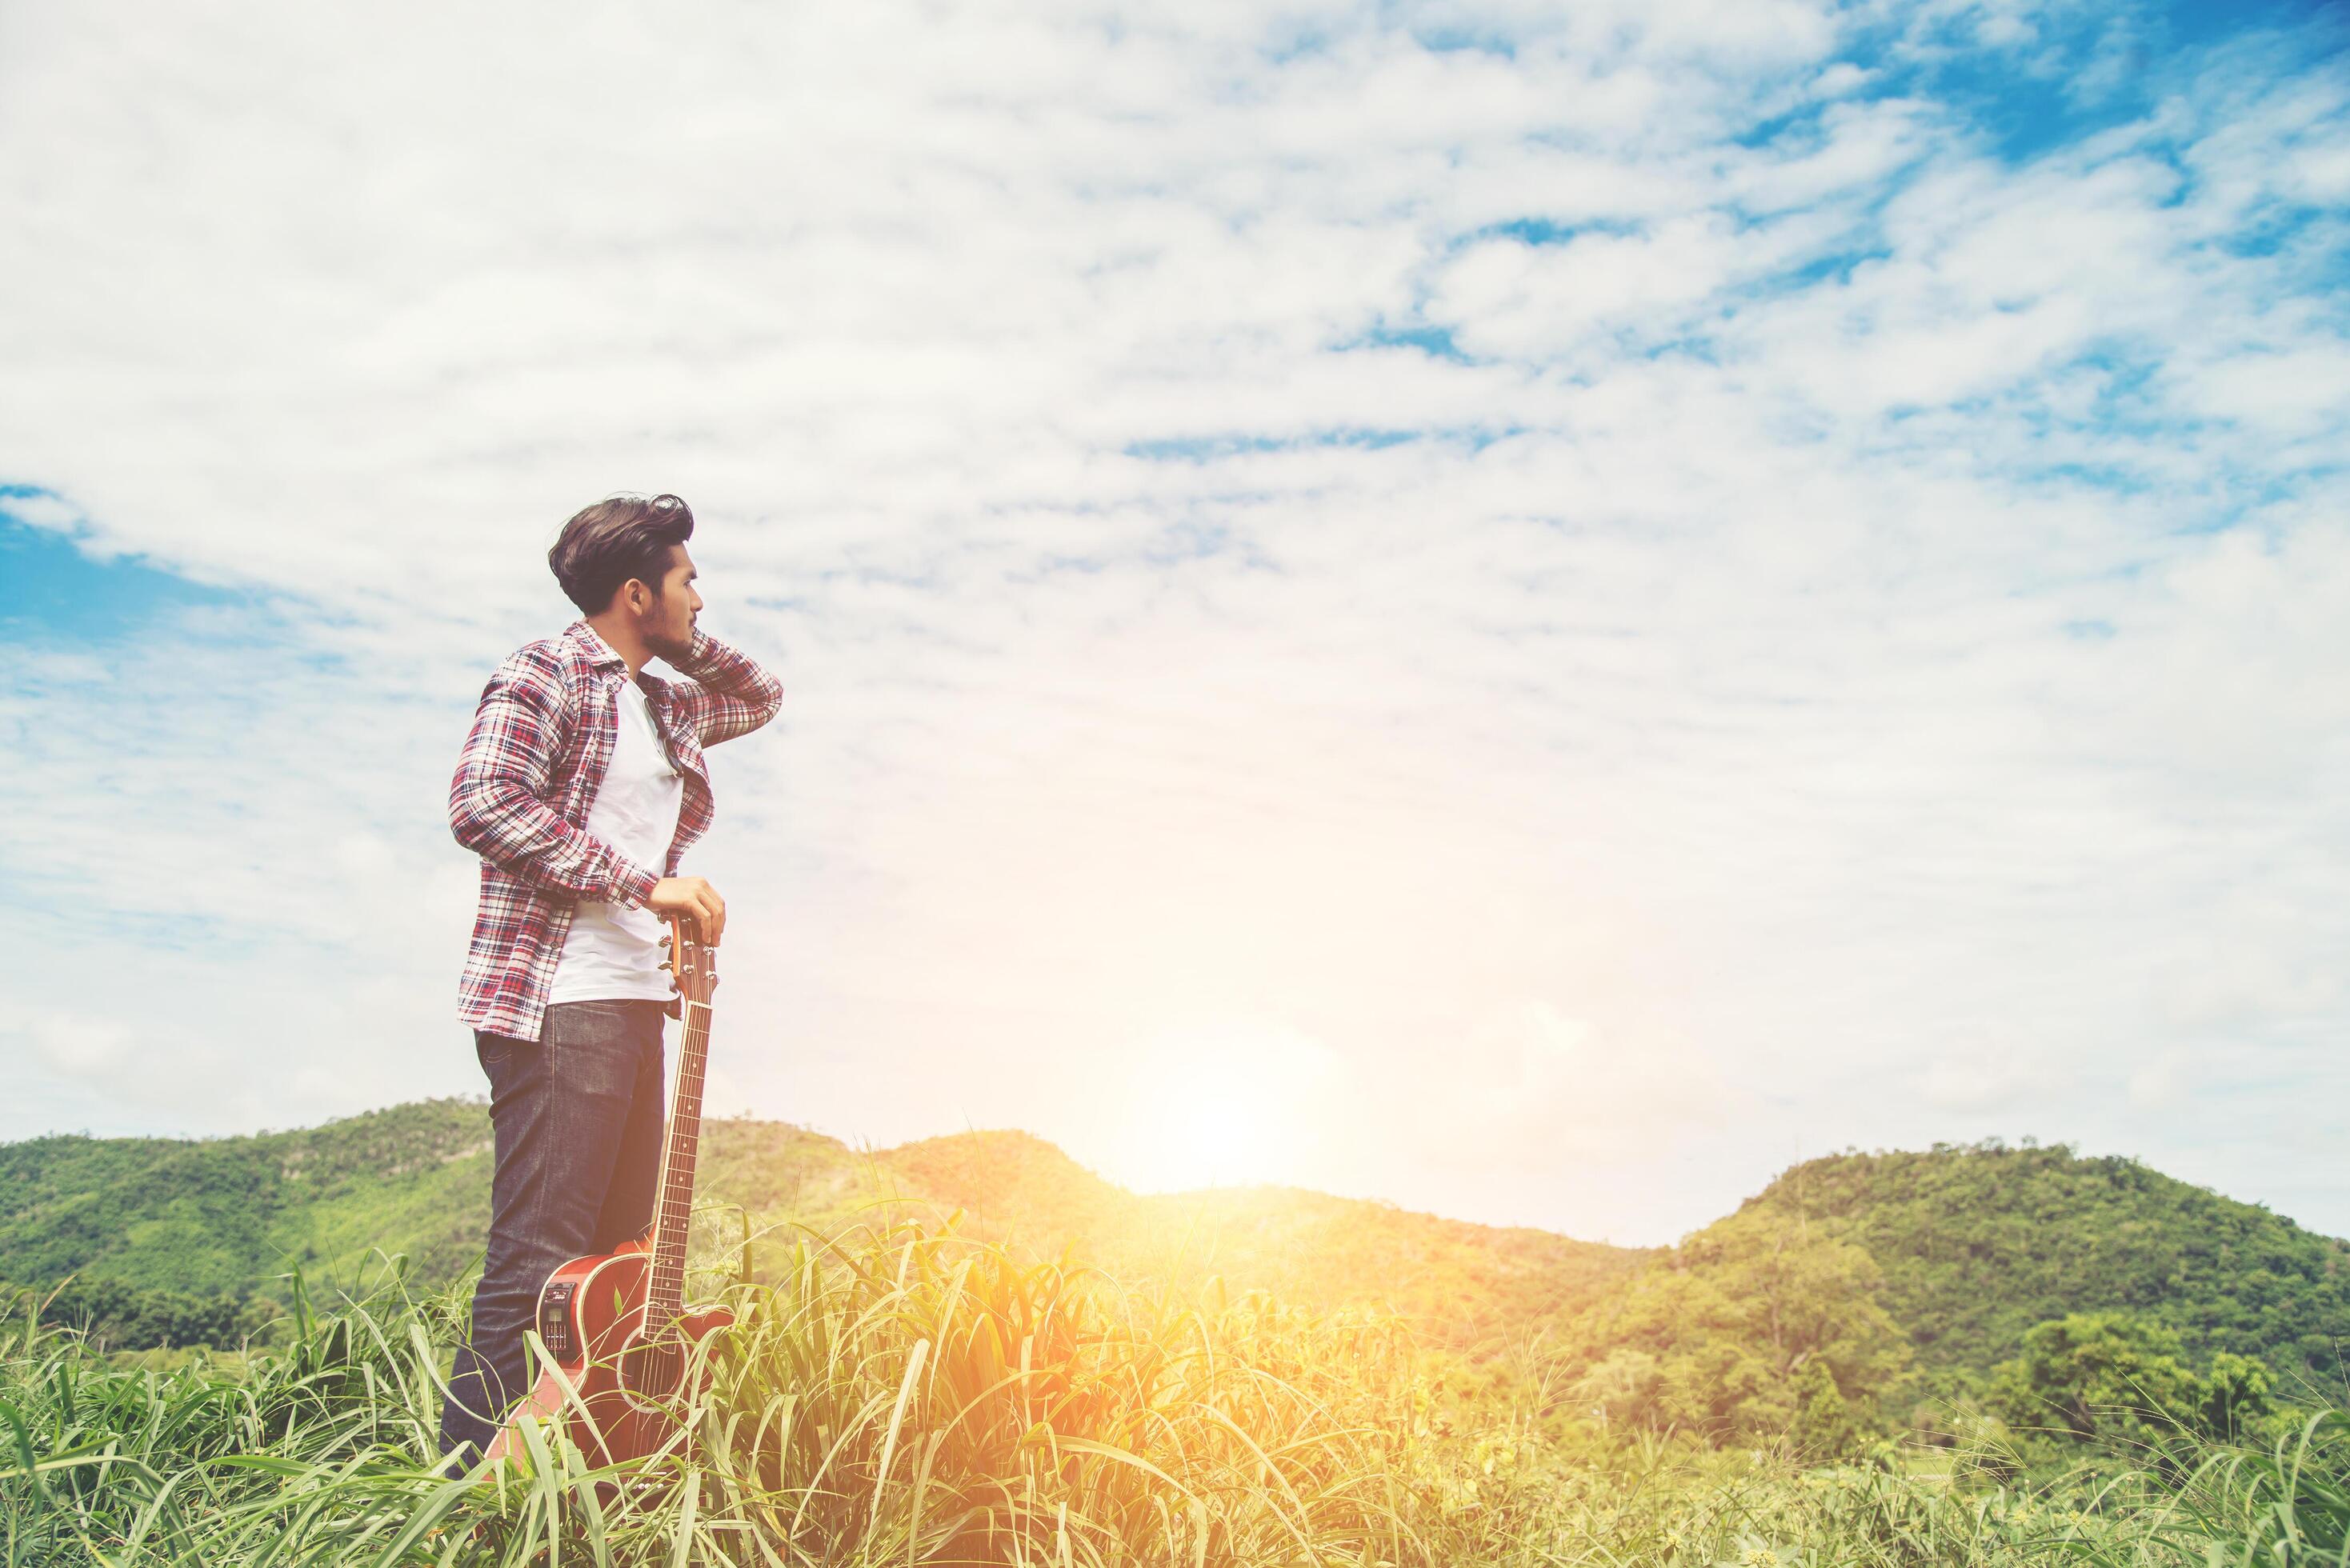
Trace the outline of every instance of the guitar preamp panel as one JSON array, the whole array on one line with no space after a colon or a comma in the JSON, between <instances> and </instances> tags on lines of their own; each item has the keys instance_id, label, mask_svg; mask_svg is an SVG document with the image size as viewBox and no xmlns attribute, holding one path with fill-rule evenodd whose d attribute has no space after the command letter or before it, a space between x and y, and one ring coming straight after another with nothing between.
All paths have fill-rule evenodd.
<instances>
[{"instance_id":1,"label":"guitar preamp panel","mask_svg":"<svg viewBox=\"0 0 2350 1568\"><path fill-rule=\"evenodd\" d=\"M539 1333L550 1354L562 1365L573 1365L577 1358L578 1349L572 1331L573 1324L571 1303L577 1282L567 1279L549 1280L543 1290L538 1311Z\"/></svg>"}]
</instances>

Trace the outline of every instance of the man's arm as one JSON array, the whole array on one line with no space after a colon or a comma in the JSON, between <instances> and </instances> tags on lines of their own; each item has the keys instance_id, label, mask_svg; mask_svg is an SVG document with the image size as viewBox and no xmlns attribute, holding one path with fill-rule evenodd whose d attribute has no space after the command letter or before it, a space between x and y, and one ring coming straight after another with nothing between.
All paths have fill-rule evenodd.
<instances>
[{"instance_id":1,"label":"man's arm","mask_svg":"<svg viewBox=\"0 0 2350 1568\"><path fill-rule=\"evenodd\" d=\"M778 680L749 657L698 630L684 659L669 662L688 680L671 682L671 691L691 720L702 745L706 747L751 732L767 723L780 709L784 688Z\"/></svg>"},{"instance_id":2,"label":"man's arm","mask_svg":"<svg viewBox=\"0 0 2350 1568\"><path fill-rule=\"evenodd\" d=\"M572 826L542 798L563 745L567 728L562 691L556 678L525 650L508 658L486 685L451 784L448 818L457 841L499 867L541 889L638 907L648 903L660 878L606 843Z\"/></svg>"}]
</instances>

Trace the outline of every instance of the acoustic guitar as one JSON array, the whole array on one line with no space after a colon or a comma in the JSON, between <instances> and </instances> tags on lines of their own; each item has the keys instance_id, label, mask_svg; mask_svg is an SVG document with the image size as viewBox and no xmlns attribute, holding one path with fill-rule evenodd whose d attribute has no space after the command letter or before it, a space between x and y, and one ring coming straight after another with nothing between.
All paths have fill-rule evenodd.
<instances>
[{"instance_id":1,"label":"acoustic guitar","mask_svg":"<svg viewBox=\"0 0 2350 1568\"><path fill-rule=\"evenodd\" d=\"M667 1121L655 1218L649 1231L608 1254L577 1257L551 1272L540 1293L536 1327L556 1369L544 1372L530 1395L513 1410L487 1449L490 1460L517 1457L525 1451L519 1424L559 1418L593 1463L610 1464L656 1453L675 1433L695 1345L734 1321L725 1309L685 1312L682 1296L715 970L715 948L701 945L685 921L671 917L668 968L681 1001L683 1025Z\"/></svg>"}]
</instances>

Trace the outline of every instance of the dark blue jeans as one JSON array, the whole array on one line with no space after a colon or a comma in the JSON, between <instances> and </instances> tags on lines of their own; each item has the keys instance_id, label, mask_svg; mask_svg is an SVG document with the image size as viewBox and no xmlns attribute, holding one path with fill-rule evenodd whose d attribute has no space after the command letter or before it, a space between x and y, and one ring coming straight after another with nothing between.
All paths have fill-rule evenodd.
<instances>
[{"instance_id":1,"label":"dark blue jeans","mask_svg":"<svg viewBox=\"0 0 2350 1568\"><path fill-rule=\"evenodd\" d=\"M552 1271L574 1257L605 1252L646 1231L651 1223L664 1126L663 1002L618 1000L550 1004L537 1043L476 1032L477 1054L490 1082L494 1154L491 1220L484 1269L474 1297L470 1344L459 1350L439 1437L443 1454L469 1443L465 1464L478 1460L509 1407L530 1389L524 1333L534 1326L540 1291Z\"/></svg>"}]
</instances>

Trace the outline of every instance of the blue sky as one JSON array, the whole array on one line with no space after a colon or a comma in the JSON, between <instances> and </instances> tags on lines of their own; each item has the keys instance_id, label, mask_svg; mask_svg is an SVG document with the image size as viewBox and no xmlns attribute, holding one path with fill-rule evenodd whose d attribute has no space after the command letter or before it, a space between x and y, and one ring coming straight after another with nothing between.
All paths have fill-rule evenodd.
<instances>
[{"instance_id":1,"label":"blue sky","mask_svg":"<svg viewBox=\"0 0 2350 1568\"><path fill-rule=\"evenodd\" d=\"M20 512L36 520L47 515L64 515L57 498L30 486L0 487L0 566L11 586L10 602L0 612L11 643L45 640L54 645L135 637L179 610L229 601L228 591L194 581L134 555L110 556L88 553L72 531L20 519Z\"/></svg>"},{"instance_id":2,"label":"blue sky","mask_svg":"<svg viewBox=\"0 0 2350 1568\"><path fill-rule=\"evenodd\" d=\"M2345 1234L2349 921L2350 129L2339 16L2306 6L1603 2L1194 7L1171 16L1082 3L943 18L884 3L824 16L577 27L565 10L254 13L233 33L158 6L125 54L117 23L61 8L12 14L0 68L6 352L0 471L0 861L16 886L0 1044L16 1067L0 1131L225 1133L481 1086L452 1004L473 875L441 818L449 767L488 668L568 618L542 562L563 517L615 489L687 494L712 628L775 663L791 696L772 730L716 753L722 823L695 857L737 911L713 1095L737 1108L882 1145L967 1126L1026 1126L1138 1187L1268 1179L1626 1241L1669 1239L1809 1153L2002 1135L2125 1153Z\"/></svg>"}]
</instances>

